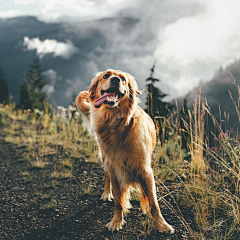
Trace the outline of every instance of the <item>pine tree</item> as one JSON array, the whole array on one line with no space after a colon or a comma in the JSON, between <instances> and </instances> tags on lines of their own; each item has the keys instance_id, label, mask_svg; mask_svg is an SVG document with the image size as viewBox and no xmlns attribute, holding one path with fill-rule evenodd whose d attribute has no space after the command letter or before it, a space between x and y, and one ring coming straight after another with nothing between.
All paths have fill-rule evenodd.
<instances>
[{"instance_id":1,"label":"pine tree","mask_svg":"<svg viewBox=\"0 0 240 240\"><path fill-rule=\"evenodd\" d=\"M156 124L159 131L158 134L160 140L163 144L165 138L166 138L167 131L163 127L165 120L170 114L173 107L170 103L164 102L163 99L168 95L164 93L160 90L160 89L155 86L154 87L155 82L159 82L161 80L153 77L155 69L155 64L154 64L151 70L150 76L146 79L147 82L151 82L146 85L147 89L147 100L146 104L147 108L145 110L150 116Z\"/></svg>"},{"instance_id":2,"label":"pine tree","mask_svg":"<svg viewBox=\"0 0 240 240\"><path fill-rule=\"evenodd\" d=\"M20 96L20 107L24 109L33 109L32 105L31 90L31 86L28 82L28 80L25 72L23 69L23 84L21 86L19 94Z\"/></svg>"},{"instance_id":3,"label":"pine tree","mask_svg":"<svg viewBox=\"0 0 240 240\"><path fill-rule=\"evenodd\" d=\"M24 108L25 109L32 109L30 110L37 109L38 109L42 111L48 110L46 111L51 112L50 106L47 110L46 108L46 103L49 107L49 104L47 98L47 94L44 92L42 90L46 83L43 79L42 74L42 70L39 58L35 55L33 59L33 62L30 66L28 75L27 76L24 70L23 73L23 83L21 87L20 94L20 107Z\"/></svg>"},{"instance_id":4,"label":"pine tree","mask_svg":"<svg viewBox=\"0 0 240 240\"><path fill-rule=\"evenodd\" d=\"M5 80L3 72L0 66L0 103L7 104L8 104L10 100L10 96L7 84Z\"/></svg>"},{"instance_id":5,"label":"pine tree","mask_svg":"<svg viewBox=\"0 0 240 240\"><path fill-rule=\"evenodd\" d=\"M33 109L36 108L40 110L44 110L45 108L45 104L47 101L47 97L46 93L42 91L42 89L46 83L43 79L42 74L42 70L39 59L35 54L33 61L34 62L30 65L29 74L31 88L32 106Z\"/></svg>"},{"instance_id":6,"label":"pine tree","mask_svg":"<svg viewBox=\"0 0 240 240\"><path fill-rule=\"evenodd\" d=\"M154 87L155 82L159 82L161 80L153 77L155 69L155 64L154 64L151 70L150 76L146 79L147 82L151 82L146 85L147 89L147 100L146 104L147 108L145 110L150 116L153 119L155 119L155 117L168 117L173 107L170 103L164 102L163 99L164 98L168 95L164 93L160 90L160 89L155 86Z\"/></svg>"},{"instance_id":7,"label":"pine tree","mask_svg":"<svg viewBox=\"0 0 240 240\"><path fill-rule=\"evenodd\" d=\"M36 91L41 91L41 90L44 86L47 83L43 80L42 73L42 67L41 67L39 58L38 58L36 54L33 59L33 63L31 65L30 63L29 75L32 88L33 89Z\"/></svg>"}]
</instances>

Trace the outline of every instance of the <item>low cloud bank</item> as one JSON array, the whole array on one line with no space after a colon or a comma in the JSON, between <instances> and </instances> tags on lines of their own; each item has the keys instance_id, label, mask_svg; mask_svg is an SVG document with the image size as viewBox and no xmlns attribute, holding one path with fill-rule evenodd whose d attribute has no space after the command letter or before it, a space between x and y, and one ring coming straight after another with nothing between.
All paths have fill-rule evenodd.
<instances>
[{"instance_id":1,"label":"low cloud bank","mask_svg":"<svg viewBox=\"0 0 240 240\"><path fill-rule=\"evenodd\" d=\"M30 39L30 38L26 36L23 40L23 46L25 50L36 50L36 53L40 56L38 57L42 58L47 54L52 54L54 58L55 57L61 57L65 59L69 59L75 54L79 52L79 49L76 47L74 45L70 40L67 40L65 44L65 42L58 42L57 40L53 39L46 39L42 41L38 38L34 38Z\"/></svg>"}]
</instances>

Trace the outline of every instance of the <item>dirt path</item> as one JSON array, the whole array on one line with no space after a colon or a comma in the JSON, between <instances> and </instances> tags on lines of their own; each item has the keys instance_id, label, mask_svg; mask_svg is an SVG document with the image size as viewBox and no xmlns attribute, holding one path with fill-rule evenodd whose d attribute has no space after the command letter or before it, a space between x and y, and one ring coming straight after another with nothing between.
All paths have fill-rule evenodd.
<instances>
[{"instance_id":1,"label":"dirt path","mask_svg":"<svg viewBox=\"0 0 240 240\"><path fill-rule=\"evenodd\" d=\"M31 240L40 239L188 239L183 226L170 211L163 204L161 207L165 219L175 227L176 233L170 236L158 233L154 227L147 225L147 216L142 214L138 201L132 201L133 207L125 218L127 223L123 229L118 232L110 232L106 230L105 226L110 220L113 215L114 206L112 202L103 202L100 198L103 188L103 170L100 164L87 162L85 157L73 159L73 177L69 178L53 180L50 173L54 170L55 157L51 154L47 156L49 164L43 168L39 169L32 168L31 164L27 161L22 161L22 156L25 150L26 146L19 146L6 142L0 132L0 235L0 239L27 239Z\"/></svg>"}]
</instances>

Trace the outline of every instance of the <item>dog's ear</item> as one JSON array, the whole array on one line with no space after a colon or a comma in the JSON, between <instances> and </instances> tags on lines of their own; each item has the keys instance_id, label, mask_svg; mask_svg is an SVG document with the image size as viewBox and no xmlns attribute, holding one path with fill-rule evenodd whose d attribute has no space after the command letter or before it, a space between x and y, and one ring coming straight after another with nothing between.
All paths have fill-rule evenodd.
<instances>
[{"instance_id":1,"label":"dog's ear","mask_svg":"<svg viewBox=\"0 0 240 240\"><path fill-rule=\"evenodd\" d=\"M137 94L142 94L142 90L141 92L138 88L138 86L133 76L127 73L127 75L129 82L128 80L128 85L130 93L131 98L132 97Z\"/></svg>"},{"instance_id":2,"label":"dog's ear","mask_svg":"<svg viewBox=\"0 0 240 240\"><path fill-rule=\"evenodd\" d=\"M92 79L92 82L90 86L88 92L89 90L89 98L93 100L96 96L96 91L98 84L98 76L96 76L96 77Z\"/></svg>"}]
</instances>

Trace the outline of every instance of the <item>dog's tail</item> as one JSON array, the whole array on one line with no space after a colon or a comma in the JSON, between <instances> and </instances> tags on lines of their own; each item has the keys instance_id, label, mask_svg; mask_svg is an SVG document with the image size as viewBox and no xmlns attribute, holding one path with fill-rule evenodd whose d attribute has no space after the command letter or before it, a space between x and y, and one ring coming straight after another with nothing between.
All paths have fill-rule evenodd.
<instances>
[{"instance_id":1,"label":"dog's tail","mask_svg":"<svg viewBox=\"0 0 240 240\"><path fill-rule=\"evenodd\" d=\"M147 194L146 196L146 191L144 191L144 190L140 185L141 195L141 201L140 203L143 213L147 213L149 210L149 200Z\"/></svg>"}]
</instances>

